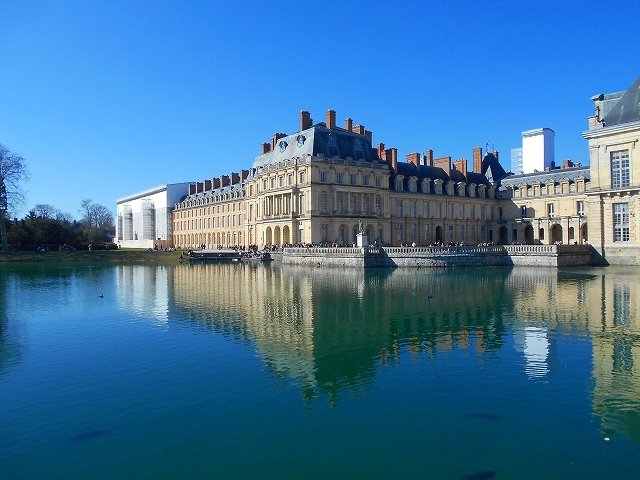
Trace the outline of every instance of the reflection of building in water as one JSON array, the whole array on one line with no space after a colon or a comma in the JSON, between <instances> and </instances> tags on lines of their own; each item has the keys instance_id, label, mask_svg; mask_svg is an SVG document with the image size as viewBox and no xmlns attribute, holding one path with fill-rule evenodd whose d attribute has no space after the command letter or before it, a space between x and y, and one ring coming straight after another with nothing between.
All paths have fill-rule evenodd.
<instances>
[{"instance_id":1,"label":"reflection of building in water","mask_svg":"<svg viewBox=\"0 0 640 480\"><path fill-rule=\"evenodd\" d=\"M637 394L640 390L640 286L637 281L637 273L630 270L621 274L602 274L592 281L592 287L587 295L592 295L599 307L598 323L594 323L592 331L593 339L593 375L594 379L593 402L594 411L601 417L603 430L608 436L614 433L628 435L636 441L640 441L640 399Z\"/></svg>"},{"instance_id":2,"label":"reflection of building in water","mask_svg":"<svg viewBox=\"0 0 640 480\"><path fill-rule=\"evenodd\" d=\"M147 315L160 322L166 323L168 316L168 309L169 289L171 282L172 268L164 266L117 265L116 280L119 304L121 308L130 310Z\"/></svg>"},{"instance_id":3,"label":"reflection of building in water","mask_svg":"<svg viewBox=\"0 0 640 480\"><path fill-rule=\"evenodd\" d=\"M468 349L479 356L503 348L509 331L513 332L515 350L522 353L523 373L533 379L552 374L558 367L558 336L563 334L593 337L594 410L603 419L603 428L623 432L640 427L635 423L640 411L637 358L639 354L638 323L640 293L631 278L595 271L572 272L534 269L488 270L470 275L467 270L433 269L414 271L402 270L346 271L292 267L277 268L227 264L223 265L182 265L175 268L173 278L176 303L186 309L189 319L205 323L218 332L255 343L257 353L276 375L299 381L306 399L322 391L335 403L344 392L356 394L371 383L380 364L401 362L404 355L431 358L449 350Z\"/></svg>"}]
</instances>

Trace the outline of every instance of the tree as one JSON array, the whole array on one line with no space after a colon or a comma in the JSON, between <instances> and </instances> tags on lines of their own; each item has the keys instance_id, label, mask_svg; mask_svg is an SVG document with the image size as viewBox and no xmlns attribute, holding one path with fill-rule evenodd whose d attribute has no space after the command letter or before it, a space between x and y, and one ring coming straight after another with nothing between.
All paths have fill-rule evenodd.
<instances>
[{"instance_id":1,"label":"tree","mask_svg":"<svg viewBox=\"0 0 640 480\"><path fill-rule=\"evenodd\" d=\"M23 194L20 186L21 182L28 179L29 173L24 160L21 156L12 153L0 143L0 235L2 238L2 251L6 252L8 249L6 222L10 212L20 204L23 198Z\"/></svg>"},{"instance_id":2,"label":"tree","mask_svg":"<svg viewBox=\"0 0 640 480\"><path fill-rule=\"evenodd\" d=\"M82 215L82 223L88 239L91 242L104 240L113 227L113 218L111 212L105 206L95 203L91 199L86 199L81 202L80 212Z\"/></svg>"},{"instance_id":3,"label":"tree","mask_svg":"<svg viewBox=\"0 0 640 480\"><path fill-rule=\"evenodd\" d=\"M57 218L60 213L58 209L51 205L47 204L38 204L34 207L33 211L38 218L47 219L53 219Z\"/></svg>"}]
</instances>

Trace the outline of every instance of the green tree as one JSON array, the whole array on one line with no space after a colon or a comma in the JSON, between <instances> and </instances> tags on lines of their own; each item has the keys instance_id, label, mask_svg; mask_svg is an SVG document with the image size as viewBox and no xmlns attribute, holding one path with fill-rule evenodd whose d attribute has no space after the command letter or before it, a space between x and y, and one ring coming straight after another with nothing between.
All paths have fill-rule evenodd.
<instances>
[{"instance_id":1,"label":"green tree","mask_svg":"<svg viewBox=\"0 0 640 480\"><path fill-rule=\"evenodd\" d=\"M23 193L20 184L29 178L29 173L24 160L21 156L12 153L0 143L0 235L2 238L2 252L8 251L8 244L6 222L11 211L17 207L21 202L23 198Z\"/></svg>"}]
</instances>

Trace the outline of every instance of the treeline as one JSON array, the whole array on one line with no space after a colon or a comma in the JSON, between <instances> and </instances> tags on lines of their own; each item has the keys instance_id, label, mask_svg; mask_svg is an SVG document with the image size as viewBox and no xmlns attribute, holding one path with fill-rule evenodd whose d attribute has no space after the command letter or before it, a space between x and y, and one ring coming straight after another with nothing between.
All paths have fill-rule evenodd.
<instances>
[{"instance_id":1,"label":"treeline","mask_svg":"<svg viewBox=\"0 0 640 480\"><path fill-rule=\"evenodd\" d=\"M83 200L80 211L82 215L81 220L77 221L67 214L48 204L38 204L22 219L5 220L8 242L11 250L33 251L43 247L49 250L57 250L64 245L79 249L88 249L89 245L94 249L103 249L112 247L112 241L114 233L112 213L105 207L88 200Z\"/></svg>"}]
</instances>

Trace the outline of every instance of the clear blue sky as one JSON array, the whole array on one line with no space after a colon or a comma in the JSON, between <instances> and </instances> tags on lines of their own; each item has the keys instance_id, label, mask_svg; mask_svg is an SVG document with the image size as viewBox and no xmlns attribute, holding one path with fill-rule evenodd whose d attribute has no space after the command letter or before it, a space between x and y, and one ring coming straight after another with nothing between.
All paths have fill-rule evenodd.
<instances>
[{"instance_id":1,"label":"clear blue sky","mask_svg":"<svg viewBox=\"0 0 640 480\"><path fill-rule=\"evenodd\" d=\"M26 159L31 174L21 215L38 203L49 203L77 218L80 201L87 197L115 211L115 199L161 184L200 180L250 167L262 144L275 132L293 133L298 127L299 110L310 110L315 121L323 121L326 109L335 108L339 126L349 116L373 132L373 142L398 147L401 160L408 153L433 149L436 155L470 158L473 146L489 144L501 152L503 166L510 168L510 149L520 145L522 131L546 126L556 131L556 158L588 163L587 143L581 136L593 111L591 95L627 89L640 73L640 0L588 1L566 0L517 1L367 1L273 2L246 0L242 2L184 1L57 1L1 0L0 5L0 143Z\"/></svg>"}]
</instances>

